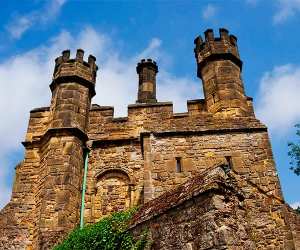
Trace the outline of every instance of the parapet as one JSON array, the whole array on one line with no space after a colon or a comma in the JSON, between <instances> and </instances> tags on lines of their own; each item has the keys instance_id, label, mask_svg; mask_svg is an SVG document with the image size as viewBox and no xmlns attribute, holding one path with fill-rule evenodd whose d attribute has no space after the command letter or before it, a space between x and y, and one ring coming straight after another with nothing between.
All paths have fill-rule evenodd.
<instances>
[{"instance_id":1,"label":"parapet","mask_svg":"<svg viewBox=\"0 0 300 250\"><path fill-rule=\"evenodd\" d=\"M89 61L84 61L83 56L84 58L84 51L81 49L77 49L76 55L75 59L70 59L70 50L66 50L62 52L62 55L55 59L55 66L53 76L53 81L54 81L60 78L73 77L78 77L84 80L92 83L95 84L98 67L95 62L96 62L96 57L92 56L94 55L89 55L88 60Z\"/></svg>"},{"instance_id":2,"label":"parapet","mask_svg":"<svg viewBox=\"0 0 300 250\"><path fill-rule=\"evenodd\" d=\"M204 42L202 38L203 37L199 36L194 40L195 48L194 50L196 59L198 66L198 77L202 78L199 69L206 65L210 61L223 59L227 59L233 61L238 67L242 68L242 62L239 55L237 43L237 38L233 35L229 35L228 29L223 28L219 28L219 37L214 38L214 33L212 29L207 29L204 33L205 38Z\"/></svg>"},{"instance_id":3,"label":"parapet","mask_svg":"<svg viewBox=\"0 0 300 250\"><path fill-rule=\"evenodd\" d=\"M153 69L155 73L158 73L158 68L157 63L153 60L149 58L146 60L147 59L142 59L137 65L136 70L139 75L141 71L141 69L146 67L149 68Z\"/></svg>"}]
</instances>

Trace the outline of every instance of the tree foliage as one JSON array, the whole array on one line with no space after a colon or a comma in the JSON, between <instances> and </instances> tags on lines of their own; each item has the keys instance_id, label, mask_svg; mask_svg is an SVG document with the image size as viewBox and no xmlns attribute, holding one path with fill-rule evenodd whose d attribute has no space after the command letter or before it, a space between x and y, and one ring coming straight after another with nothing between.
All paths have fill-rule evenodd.
<instances>
[{"instance_id":1,"label":"tree foliage","mask_svg":"<svg viewBox=\"0 0 300 250\"><path fill-rule=\"evenodd\" d=\"M128 230L128 223L132 216L135 210L129 210L131 211L117 212L108 217L104 218L98 222L92 225L88 225L81 229L78 228L71 232L69 235L61 244L54 247L53 250L121 250L141 250L145 248L147 235L146 231L141 235L139 240L136 240Z\"/></svg>"},{"instance_id":2,"label":"tree foliage","mask_svg":"<svg viewBox=\"0 0 300 250\"><path fill-rule=\"evenodd\" d=\"M299 176L300 174L300 144L298 143L289 142L288 144L289 150L288 155L289 155L291 159L290 164L291 167L290 168L295 174ZM294 126L297 128L296 135L300 137L300 124L298 124Z\"/></svg>"}]
</instances>

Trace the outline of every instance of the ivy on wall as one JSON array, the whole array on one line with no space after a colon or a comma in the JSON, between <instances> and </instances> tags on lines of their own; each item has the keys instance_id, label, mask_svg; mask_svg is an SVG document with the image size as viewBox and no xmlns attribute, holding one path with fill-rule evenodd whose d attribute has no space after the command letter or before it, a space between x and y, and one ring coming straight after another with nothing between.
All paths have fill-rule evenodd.
<instances>
[{"instance_id":1,"label":"ivy on wall","mask_svg":"<svg viewBox=\"0 0 300 250\"><path fill-rule=\"evenodd\" d=\"M88 225L81 229L78 228L72 231L66 239L60 244L54 247L53 250L121 250L142 250L145 248L147 241L147 232L145 231L137 241L128 230L128 223L132 217L136 209L132 209L128 211L117 212L108 217L104 218L98 222L92 225Z\"/></svg>"}]
</instances>

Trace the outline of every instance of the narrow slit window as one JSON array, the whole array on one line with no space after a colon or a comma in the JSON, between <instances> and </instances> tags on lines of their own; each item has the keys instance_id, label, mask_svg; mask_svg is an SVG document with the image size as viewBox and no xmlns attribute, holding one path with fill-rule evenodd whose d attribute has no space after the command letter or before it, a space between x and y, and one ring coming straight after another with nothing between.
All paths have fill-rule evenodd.
<instances>
[{"instance_id":1,"label":"narrow slit window","mask_svg":"<svg viewBox=\"0 0 300 250\"><path fill-rule=\"evenodd\" d=\"M215 93L213 93L212 95L213 105L215 102Z\"/></svg>"},{"instance_id":2,"label":"narrow slit window","mask_svg":"<svg viewBox=\"0 0 300 250\"><path fill-rule=\"evenodd\" d=\"M232 168L232 157L230 156L225 156L225 158L230 169Z\"/></svg>"},{"instance_id":3,"label":"narrow slit window","mask_svg":"<svg viewBox=\"0 0 300 250\"><path fill-rule=\"evenodd\" d=\"M178 173L182 172L182 168L181 159L180 157L176 157L176 172Z\"/></svg>"},{"instance_id":4,"label":"narrow slit window","mask_svg":"<svg viewBox=\"0 0 300 250\"><path fill-rule=\"evenodd\" d=\"M226 174L231 171L232 167L232 157L230 156L225 156L227 162L227 166L226 164L224 170Z\"/></svg>"}]
</instances>

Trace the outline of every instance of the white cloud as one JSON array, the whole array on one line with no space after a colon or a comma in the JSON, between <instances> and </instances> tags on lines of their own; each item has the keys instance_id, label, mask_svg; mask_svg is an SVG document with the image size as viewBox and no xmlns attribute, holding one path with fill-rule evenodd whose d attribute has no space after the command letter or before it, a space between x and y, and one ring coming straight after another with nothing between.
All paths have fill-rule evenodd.
<instances>
[{"instance_id":1,"label":"white cloud","mask_svg":"<svg viewBox=\"0 0 300 250\"><path fill-rule=\"evenodd\" d=\"M260 82L260 86L259 93L257 97L256 111L257 117L267 124L271 131L278 136L285 136L293 126L300 121L300 103L299 99L300 87L300 66L289 65L285 65L276 67L270 72L265 73Z\"/></svg>"},{"instance_id":2,"label":"white cloud","mask_svg":"<svg viewBox=\"0 0 300 250\"><path fill-rule=\"evenodd\" d=\"M68 0L50 0L49 3L44 6L44 13L40 14L39 17L42 22L47 22L55 18L59 13L62 7L66 2Z\"/></svg>"},{"instance_id":3,"label":"white cloud","mask_svg":"<svg viewBox=\"0 0 300 250\"><path fill-rule=\"evenodd\" d=\"M202 15L203 19L208 20L214 18L217 12L217 8L216 6L212 4L209 4L205 6L202 11Z\"/></svg>"},{"instance_id":4,"label":"white cloud","mask_svg":"<svg viewBox=\"0 0 300 250\"><path fill-rule=\"evenodd\" d=\"M298 201L299 202L295 202L289 205L293 208L296 209L299 207L300 207L300 202Z\"/></svg>"},{"instance_id":5,"label":"white cloud","mask_svg":"<svg viewBox=\"0 0 300 250\"><path fill-rule=\"evenodd\" d=\"M7 202L10 195L10 188L8 180L14 172L14 166L9 164L8 154L21 148L20 143L24 138L28 122L29 110L35 107L48 106L50 101L50 94L49 85L54 65L54 59L59 56L62 50L70 47L73 57L77 48L83 48L85 51L85 58L90 53L96 56L99 67L96 89L97 94L92 102L102 105L113 105L117 116L127 116L127 105L135 102L137 94L137 87L138 81L135 68L138 61L144 57L146 58L150 57L156 60L160 67L158 75L158 99L162 101L171 100L175 101L175 105L176 111L181 111L185 108L187 99L199 98L201 94L199 82L195 82L189 78L185 77L176 77L166 70L164 66L169 63L170 56L166 56L168 61L164 60L166 54L162 48L162 42L157 38L153 38L145 49L135 55L123 57L121 52L109 37L105 34L100 33L91 28L86 28L76 36L72 36L69 32L62 32L47 43L25 53L14 56L0 63L0 83L2 90L0 93L0 136L1 140L0 149L0 164L1 168L0 175L0 208Z\"/></svg>"},{"instance_id":6,"label":"white cloud","mask_svg":"<svg viewBox=\"0 0 300 250\"><path fill-rule=\"evenodd\" d=\"M54 20L59 13L66 0L50 0L42 9L38 10L35 10L25 15L16 15L6 27L7 31L8 31L12 38L17 39L21 38L21 36L33 26L36 25L44 25L53 20Z\"/></svg>"},{"instance_id":7,"label":"white cloud","mask_svg":"<svg viewBox=\"0 0 300 250\"><path fill-rule=\"evenodd\" d=\"M300 12L300 0L277 0L277 11L274 15L273 18L273 22L276 24L282 23L288 19L289 18L295 15Z\"/></svg>"},{"instance_id":8,"label":"white cloud","mask_svg":"<svg viewBox=\"0 0 300 250\"><path fill-rule=\"evenodd\" d=\"M21 37L23 33L29 29L32 26L33 22L33 18L28 16L20 16L22 17L18 17L10 24L9 24L7 28L9 32L12 37L17 39Z\"/></svg>"}]
</instances>

